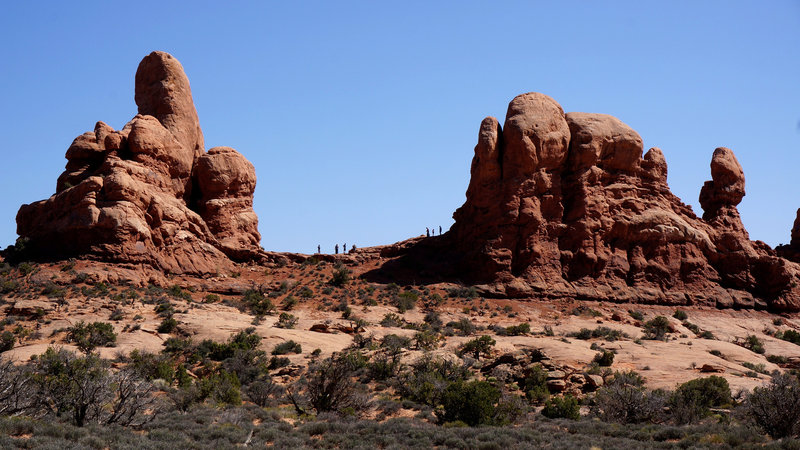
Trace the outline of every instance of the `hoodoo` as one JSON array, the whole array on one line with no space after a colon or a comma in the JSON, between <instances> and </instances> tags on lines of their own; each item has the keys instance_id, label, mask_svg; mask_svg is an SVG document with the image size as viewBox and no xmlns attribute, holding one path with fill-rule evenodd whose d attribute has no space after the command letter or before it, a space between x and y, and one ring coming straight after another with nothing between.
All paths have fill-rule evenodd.
<instances>
[{"instance_id":1,"label":"hoodoo","mask_svg":"<svg viewBox=\"0 0 800 450\"><path fill-rule=\"evenodd\" d=\"M563 298L642 303L715 305L722 307L756 307L784 310L800 310L800 266L779 257L766 243L750 241L736 207L745 194L743 172L731 149L716 148L711 163L711 181L705 182L699 198L705 212L702 219L668 190L667 167L663 152L656 147L644 152L641 136L612 115L564 112L556 100L539 93L526 93L511 100L503 127L493 116L481 122L465 203L454 212L455 225L443 236L385 249L385 254L403 255L372 275L385 276L410 272L414 267L429 278L480 285L485 294L504 297Z\"/></svg>"},{"instance_id":2,"label":"hoodoo","mask_svg":"<svg viewBox=\"0 0 800 450\"><path fill-rule=\"evenodd\" d=\"M153 52L141 61L135 76L135 99L139 113L119 131L99 121L93 131L85 133L75 139L66 152L67 168L58 179L55 194L48 199L22 206L17 215L17 233L26 241L26 250L51 257L84 256L118 263L145 263L167 272L198 274L216 273L234 260L255 258L262 254L256 216L252 208L256 179L254 166L238 152L228 147L212 148L206 153L202 134L189 83L181 65L175 58L164 52Z\"/></svg>"}]
</instances>

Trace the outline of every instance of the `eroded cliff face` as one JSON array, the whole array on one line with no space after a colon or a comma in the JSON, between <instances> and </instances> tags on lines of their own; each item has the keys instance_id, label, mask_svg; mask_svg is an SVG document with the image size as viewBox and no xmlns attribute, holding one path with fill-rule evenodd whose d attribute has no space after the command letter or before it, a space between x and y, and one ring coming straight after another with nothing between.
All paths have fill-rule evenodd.
<instances>
[{"instance_id":1,"label":"eroded cliff face","mask_svg":"<svg viewBox=\"0 0 800 450\"><path fill-rule=\"evenodd\" d=\"M153 52L140 62L135 79L135 98L139 113L119 131L99 121L93 130L76 138L66 152L67 165L57 182L56 193L48 199L22 206L17 215L17 233L28 241L25 247L34 254L56 257L80 255L119 263L145 263L170 273L213 274L230 266L231 258L239 260L258 257L261 252L257 221L252 205L256 179L253 165L232 148L218 147L205 152L202 132L192 98L189 82L179 62L166 52Z\"/></svg>"},{"instance_id":2,"label":"eroded cliff face","mask_svg":"<svg viewBox=\"0 0 800 450\"><path fill-rule=\"evenodd\" d=\"M504 126L491 116L481 122L465 204L454 213L455 225L443 236L384 251L404 256L384 268L383 275L416 267L429 278L480 285L488 295L515 297L565 297L596 300L673 304L699 304L726 307L768 307L775 310L796 310L800 308L799 265L778 257L765 243L750 241L736 207L744 195L744 174L731 149L716 148L711 163L711 180L704 185L699 199L706 213L702 219L670 192L667 182L667 166L663 153L655 147L643 153L642 139L636 132L616 118L604 114L564 113L560 105L547 95L529 92L510 101Z\"/></svg>"}]
</instances>

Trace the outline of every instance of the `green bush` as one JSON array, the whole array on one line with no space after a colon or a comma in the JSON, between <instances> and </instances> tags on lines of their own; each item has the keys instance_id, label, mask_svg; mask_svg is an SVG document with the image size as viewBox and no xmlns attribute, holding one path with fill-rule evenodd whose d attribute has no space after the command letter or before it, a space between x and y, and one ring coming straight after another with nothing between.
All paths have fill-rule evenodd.
<instances>
[{"instance_id":1,"label":"green bush","mask_svg":"<svg viewBox=\"0 0 800 450\"><path fill-rule=\"evenodd\" d=\"M602 367L608 367L612 365L614 360L615 355L612 351L602 350L601 352L597 353L593 359L593 362Z\"/></svg>"},{"instance_id":2,"label":"green bush","mask_svg":"<svg viewBox=\"0 0 800 450\"><path fill-rule=\"evenodd\" d=\"M222 369L218 374L213 375L210 378L213 388L211 395L212 399L221 404L232 405L237 405L241 404L241 385L235 373L228 372Z\"/></svg>"},{"instance_id":3,"label":"green bush","mask_svg":"<svg viewBox=\"0 0 800 450\"><path fill-rule=\"evenodd\" d=\"M540 404L549 398L549 390L546 383L548 374L546 370L545 371L539 363L531 366L526 370L525 377L523 382L522 389L525 393L527 398L534 404Z\"/></svg>"},{"instance_id":4,"label":"green bush","mask_svg":"<svg viewBox=\"0 0 800 450\"><path fill-rule=\"evenodd\" d=\"M669 320L663 316L658 316L644 323L645 339L662 340L666 337L666 334L670 332L671 328Z\"/></svg>"},{"instance_id":5,"label":"green bush","mask_svg":"<svg viewBox=\"0 0 800 450\"><path fill-rule=\"evenodd\" d=\"M157 329L158 333L167 334L165 333L170 333L177 329L178 324L177 320L171 316L163 319L159 325Z\"/></svg>"},{"instance_id":6,"label":"green bush","mask_svg":"<svg viewBox=\"0 0 800 450\"><path fill-rule=\"evenodd\" d=\"M294 353L298 354L302 353L302 349L300 344L292 340L290 340L276 345L271 352L272 355L284 355L290 353Z\"/></svg>"},{"instance_id":7,"label":"green bush","mask_svg":"<svg viewBox=\"0 0 800 450\"><path fill-rule=\"evenodd\" d=\"M553 397L547 400L541 414L549 418L564 418L574 420L578 420L580 417L580 410L577 399L571 395L568 394L562 397Z\"/></svg>"},{"instance_id":8,"label":"green bush","mask_svg":"<svg viewBox=\"0 0 800 450\"><path fill-rule=\"evenodd\" d=\"M760 354L764 354L765 350L762 342L757 336L753 335L748 335L745 339L741 344L744 347L750 350L755 353Z\"/></svg>"},{"instance_id":9,"label":"green bush","mask_svg":"<svg viewBox=\"0 0 800 450\"><path fill-rule=\"evenodd\" d=\"M694 379L680 385L670 398L669 402L670 410L674 419L679 423L693 423L706 416L710 413L710 408L729 407L732 401L730 388L726 379L718 376L710 376L710 377Z\"/></svg>"},{"instance_id":10,"label":"green bush","mask_svg":"<svg viewBox=\"0 0 800 450\"><path fill-rule=\"evenodd\" d=\"M780 339L799 345L800 345L800 332L790 329L780 333Z\"/></svg>"},{"instance_id":11,"label":"green bush","mask_svg":"<svg viewBox=\"0 0 800 450\"><path fill-rule=\"evenodd\" d=\"M526 335L530 333L530 323L522 323L522 324L506 327L505 331L508 336L513 336Z\"/></svg>"},{"instance_id":12,"label":"green bush","mask_svg":"<svg viewBox=\"0 0 800 450\"><path fill-rule=\"evenodd\" d=\"M414 309L414 308L419 297L415 292L402 292L395 297L393 303L400 313L404 313L409 310Z\"/></svg>"},{"instance_id":13,"label":"green bush","mask_svg":"<svg viewBox=\"0 0 800 450\"><path fill-rule=\"evenodd\" d=\"M471 340L464 343L461 347L460 351L461 355L470 353L473 354L474 358L479 359L481 355L490 356L492 348L496 343L494 339L487 335L482 336Z\"/></svg>"},{"instance_id":14,"label":"green bush","mask_svg":"<svg viewBox=\"0 0 800 450\"><path fill-rule=\"evenodd\" d=\"M688 319L688 315L685 310L678 309L673 313L673 318L674 318L680 321L684 321Z\"/></svg>"},{"instance_id":15,"label":"green bush","mask_svg":"<svg viewBox=\"0 0 800 450\"><path fill-rule=\"evenodd\" d=\"M114 346L118 335L114 333L112 324L101 322L93 322L87 325L83 320L72 326L67 329L67 341L75 344L83 353L88 353L101 346L110 347Z\"/></svg>"},{"instance_id":16,"label":"green bush","mask_svg":"<svg viewBox=\"0 0 800 450\"><path fill-rule=\"evenodd\" d=\"M329 281L329 284L339 287L343 286L350 281L350 277L351 271L342 264L341 263L337 263L334 268L333 272L332 277Z\"/></svg>"},{"instance_id":17,"label":"green bush","mask_svg":"<svg viewBox=\"0 0 800 450\"><path fill-rule=\"evenodd\" d=\"M796 437L800 436L800 383L796 377L790 374L784 373L774 375L768 385L761 387L756 387L746 398L742 410L743 416L757 425L772 437L778 439L792 436Z\"/></svg>"},{"instance_id":18,"label":"green bush","mask_svg":"<svg viewBox=\"0 0 800 450\"><path fill-rule=\"evenodd\" d=\"M275 306L271 300L259 291L253 290L252 289L244 292L242 302L250 309L253 314L261 316L270 314L276 310Z\"/></svg>"},{"instance_id":19,"label":"green bush","mask_svg":"<svg viewBox=\"0 0 800 450\"><path fill-rule=\"evenodd\" d=\"M9 331L4 331L0 336L0 352L4 352L10 350L14 347L16 340L15 335Z\"/></svg>"},{"instance_id":20,"label":"green bush","mask_svg":"<svg viewBox=\"0 0 800 450\"><path fill-rule=\"evenodd\" d=\"M279 328L292 329L294 328L298 321L297 317L291 314L285 312L280 314L279 318L275 326Z\"/></svg>"},{"instance_id":21,"label":"green bush","mask_svg":"<svg viewBox=\"0 0 800 450\"><path fill-rule=\"evenodd\" d=\"M447 293L449 297L454 298L460 298L471 299L477 297L478 295L476 288L472 287L457 287L453 288L447 289Z\"/></svg>"},{"instance_id":22,"label":"green bush","mask_svg":"<svg viewBox=\"0 0 800 450\"><path fill-rule=\"evenodd\" d=\"M400 316L395 313L386 313L380 323L381 326L386 327L400 327L405 322Z\"/></svg>"},{"instance_id":23,"label":"green bush","mask_svg":"<svg viewBox=\"0 0 800 450\"><path fill-rule=\"evenodd\" d=\"M644 386L644 378L634 370L625 372L615 372L612 378L601 388L597 392L595 399L595 409L602 420L609 422L624 423L657 422L662 414L666 399L663 391L648 392Z\"/></svg>"},{"instance_id":24,"label":"green bush","mask_svg":"<svg viewBox=\"0 0 800 450\"><path fill-rule=\"evenodd\" d=\"M641 311L635 310L629 310L628 312L630 316L634 319L638 321L640 321L644 320L644 315Z\"/></svg>"},{"instance_id":25,"label":"green bush","mask_svg":"<svg viewBox=\"0 0 800 450\"><path fill-rule=\"evenodd\" d=\"M441 402L443 410L439 414L440 422L448 422L461 421L471 426L475 426L490 423L495 413L495 407L501 396L500 391L489 383L485 381L472 381L468 382L458 381L449 384L443 393Z\"/></svg>"}]
</instances>

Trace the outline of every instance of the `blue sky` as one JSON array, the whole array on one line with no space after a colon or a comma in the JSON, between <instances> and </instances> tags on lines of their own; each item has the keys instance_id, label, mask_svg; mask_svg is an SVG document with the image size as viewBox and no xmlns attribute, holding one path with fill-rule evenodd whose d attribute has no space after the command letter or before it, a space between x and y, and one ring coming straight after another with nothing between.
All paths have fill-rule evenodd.
<instances>
[{"instance_id":1,"label":"blue sky","mask_svg":"<svg viewBox=\"0 0 800 450\"><path fill-rule=\"evenodd\" d=\"M170 52L181 61L189 77L207 146L232 145L256 165L258 180L255 202L265 249L312 253L320 243L327 252L338 242L361 246L386 244L424 233L425 226L450 227L452 212L463 203L479 122L489 114L503 120L507 104L516 95L533 90L549 94L568 111L600 112L616 116L643 135L645 149L656 146L666 153L671 190L701 214L697 199L702 182L710 178L709 161L716 146L731 147L744 167L748 192L739 209L751 236L773 245L787 242L800 200L800 1L777 0L766 2L734 1L397 2L353 1L329 2L12 2L4 5L0 25L4 61L0 68L0 135L3 161L0 172L5 194L0 199L0 248L15 242L15 214L20 205L49 197L65 164L64 153L73 139L102 120L118 130L136 113L133 92L134 73L141 58L154 49Z\"/></svg>"}]
</instances>

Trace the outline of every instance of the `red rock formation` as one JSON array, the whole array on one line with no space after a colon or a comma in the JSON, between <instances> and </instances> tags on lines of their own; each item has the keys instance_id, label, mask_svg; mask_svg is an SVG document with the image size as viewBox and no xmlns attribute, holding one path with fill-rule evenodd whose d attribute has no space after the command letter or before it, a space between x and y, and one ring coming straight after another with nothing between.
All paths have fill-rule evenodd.
<instances>
[{"instance_id":1,"label":"red rock formation","mask_svg":"<svg viewBox=\"0 0 800 450\"><path fill-rule=\"evenodd\" d=\"M252 199L256 181L254 167L234 149L220 147L205 153L202 136L188 81L179 62L166 52L153 52L142 60L136 74L135 99L140 112L118 132L100 121L93 131L79 136L68 149L66 170L58 179L56 193L48 199L22 206L17 215L18 235L28 239L27 248L35 253L52 256L83 255L116 262L145 263L172 273L215 273L231 264L229 258L253 258L261 254L256 216L252 209Z\"/></svg>"},{"instance_id":2,"label":"red rock formation","mask_svg":"<svg viewBox=\"0 0 800 450\"><path fill-rule=\"evenodd\" d=\"M800 308L800 266L778 257L765 243L750 241L736 207L744 195L744 174L730 149L716 149L711 165L712 179L702 189L700 200L705 212L703 220L671 193L667 185L667 166L662 152L655 147L644 154L640 135L616 118L603 114L565 113L554 100L540 93L527 93L512 99L503 128L492 116L481 123L465 204L454 213L455 224L446 235L384 252L405 255L383 268L383 274L417 270L416 276L478 284L487 295L510 297L565 297L582 299L670 304L695 304L796 310Z\"/></svg>"}]
</instances>

